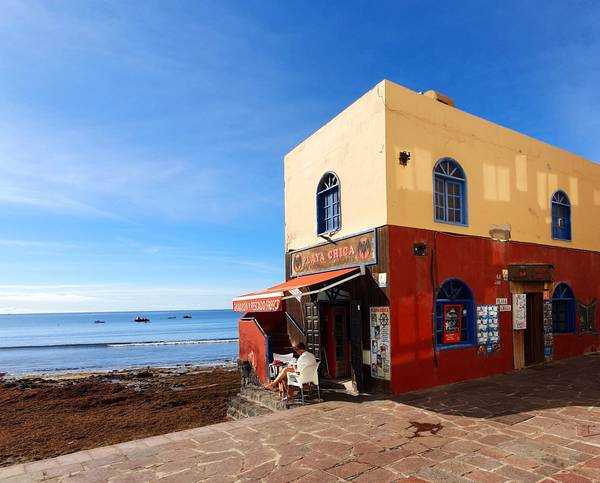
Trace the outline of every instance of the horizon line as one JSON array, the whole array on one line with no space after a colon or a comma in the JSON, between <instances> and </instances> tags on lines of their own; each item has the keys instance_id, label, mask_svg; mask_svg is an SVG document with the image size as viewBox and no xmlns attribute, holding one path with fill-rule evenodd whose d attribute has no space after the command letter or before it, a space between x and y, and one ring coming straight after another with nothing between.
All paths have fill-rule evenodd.
<instances>
[{"instance_id":1,"label":"horizon line","mask_svg":"<svg viewBox=\"0 0 600 483\"><path fill-rule=\"evenodd\" d=\"M207 308L205 309L163 309L155 310L151 309L141 310L111 310L89 311L84 311L80 312L76 311L48 312L30 312L0 313L0 316L32 315L55 315L68 314L79 315L109 313L138 313L161 312L167 313L170 312L184 312L207 311L224 311L228 310L233 312L232 308Z\"/></svg>"}]
</instances>

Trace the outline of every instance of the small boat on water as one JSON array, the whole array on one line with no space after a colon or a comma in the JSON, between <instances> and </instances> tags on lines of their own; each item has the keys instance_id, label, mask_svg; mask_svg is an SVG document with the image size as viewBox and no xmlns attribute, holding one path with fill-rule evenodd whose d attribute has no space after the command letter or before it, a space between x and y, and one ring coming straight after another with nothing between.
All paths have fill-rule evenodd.
<instances>
[{"instance_id":1,"label":"small boat on water","mask_svg":"<svg viewBox=\"0 0 600 483\"><path fill-rule=\"evenodd\" d=\"M95 320L94 323L97 324L103 324L106 322L103 320Z\"/></svg>"},{"instance_id":2,"label":"small boat on water","mask_svg":"<svg viewBox=\"0 0 600 483\"><path fill-rule=\"evenodd\" d=\"M176 319L176 316L169 316L168 319Z\"/></svg>"},{"instance_id":3,"label":"small boat on water","mask_svg":"<svg viewBox=\"0 0 600 483\"><path fill-rule=\"evenodd\" d=\"M190 315L184 315L183 318L186 319L190 319L193 317Z\"/></svg>"},{"instance_id":4,"label":"small boat on water","mask_svg":"<svg viewBox=\"0 0 600 483\"><path fill-rule=\"evenodd\" d=\"M145 323L150 322L150 319L145 317L140 316L136 316L133 320L135 322Z\"/></svg>"}]
</instances>

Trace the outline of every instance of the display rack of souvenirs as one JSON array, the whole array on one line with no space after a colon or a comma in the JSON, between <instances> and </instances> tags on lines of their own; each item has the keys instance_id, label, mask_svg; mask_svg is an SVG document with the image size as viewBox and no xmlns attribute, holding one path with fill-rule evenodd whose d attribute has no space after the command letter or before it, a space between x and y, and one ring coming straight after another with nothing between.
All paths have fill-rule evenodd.
<instances>
[{"instance_id":1,"label":"display rack of souvenirs","mask_svg":"<svg viewBox=\"0 0 600 483\"><path fill-rule=\"evenodd\" d=\"M478 354L492 354L498 352L500 348L500 337L499 314L497 305L479 305L477 308L477 319L476 323L477 331Z\"/></svg>"}]
</instances>

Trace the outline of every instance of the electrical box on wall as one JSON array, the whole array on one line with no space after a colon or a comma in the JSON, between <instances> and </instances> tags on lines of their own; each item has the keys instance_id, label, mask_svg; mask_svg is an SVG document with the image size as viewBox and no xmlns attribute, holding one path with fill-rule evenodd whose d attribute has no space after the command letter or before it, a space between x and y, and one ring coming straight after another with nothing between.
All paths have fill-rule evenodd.
<instances>
[{"instance_id":1,"label":"electrical box on wall","mask_svg":"<svg viewBox=\"0 0 600 483\"><path fill-rule=\"evenodd\" d=\"M378 280L377 280L379 288L386 288L388 284L387 277L387 273L385 272L378 274Z\"/></svg>"}]
</instances>

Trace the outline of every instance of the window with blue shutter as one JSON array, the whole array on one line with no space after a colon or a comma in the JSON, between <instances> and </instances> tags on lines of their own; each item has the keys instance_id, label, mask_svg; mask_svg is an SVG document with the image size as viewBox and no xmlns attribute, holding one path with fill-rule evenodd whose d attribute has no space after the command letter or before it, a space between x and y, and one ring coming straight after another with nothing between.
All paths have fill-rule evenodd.
<instances>
[{"instance_id":1,"label":"window with blue shutter","mask_svg":"<svg viewBox=\"0 0 600 483\"><path fill-rule=\"evenodd\" d=\"M439 222L463 225L467 225L466 181L464 172L459 164L454 160L450 158L443 158L437 162L434 168L434 217L435 221Z\"/></svg>"},{"instance_id":2,"label":"window with blue shutter","mask_svg":"<svg viewBox=\"0 0 600 483\"><path fill-rule=\"evenodd\" d=\"M338 177L333 173L329 172L322 177L317 188L317 235L325 235L333 233L339 230L341 225L340 192L340 187Z\"/></svg>"},{"instance_id":3,"label":"window with blue shutter","mask_svg":"<svg viewBox=\"0 0 600 483\"><path fill-rule=\"evenodd\" d=\"M552 309L553 331L556 333L574 333L576 329L576 311L575 298L572 289L568 284L561 282L554 288L552 299Z\"/></svg>"},{"instance_id":4,"label":"window with blue shutter","mask_svg":"<svg viewBox=\"0 0 600 483\"><path fill-rule=\"evenodd\" d=\"M562 191L556 191L553 195L551 204L552 226L552 239L571 241L571 206L570 201L566 193Z\"/></svg>"},{"instance_id":5,"label":"window with blue shutter","mask_svg":"<svg viewBox=\"0 0 600 483\"><path fill-rule=\"evenodd\" d=\"M441 350L453 348L462 348L474 346L475 340L475 306L471 290L464 282L458 279L449 279L444 282L438 290L435 303L435 338L437 350ZM445 332L449 306L452 310L460 312L454 315L460 320L460 326L455 337L452 342L448 342Z\"/></svg>"}]
</instances>

